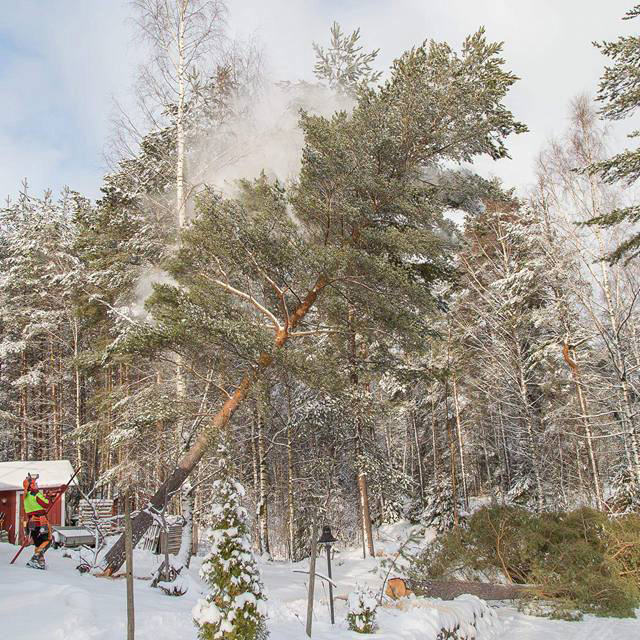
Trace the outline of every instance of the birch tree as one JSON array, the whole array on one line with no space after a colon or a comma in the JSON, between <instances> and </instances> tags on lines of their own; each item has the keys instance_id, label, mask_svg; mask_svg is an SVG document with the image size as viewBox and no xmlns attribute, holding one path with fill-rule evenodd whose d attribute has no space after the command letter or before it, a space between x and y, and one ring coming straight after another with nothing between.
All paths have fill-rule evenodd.
<instances>
[{"instance_id":1,"label":"birch tree","mask_svg":"<svg viewBox=\"0 0 640 640\"><path fill-rule=\"evenodd\" d=\"M627 465L636 481L640 478L639 456L640 446L633 389L635 369L631 362L633 337L630 322L635 314L635 304L639 290L631 271L620 266L609 264L606 258L616 240L594 221L619 206L621 196L614 191L595 173L586 170L606 156L606 134L599 126L592 106L584 95L573 101L571 115L571 127L564 140L553 143L541 158L540 171L545 177L545 196L559 216L569 243L581 258L584 272L591 285L591 291L580 294L580 301L605 352L616 381L614 392L617 405L613 412L623 439ZM591 220L587 228L575 225Z\"/></svg>"}]
</instances>

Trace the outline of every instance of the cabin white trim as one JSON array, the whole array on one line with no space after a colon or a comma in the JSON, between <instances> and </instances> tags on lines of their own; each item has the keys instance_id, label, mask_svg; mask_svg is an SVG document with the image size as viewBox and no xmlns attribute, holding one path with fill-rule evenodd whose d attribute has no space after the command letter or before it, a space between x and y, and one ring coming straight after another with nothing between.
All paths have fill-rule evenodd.
<instances>
[{"instance_id":1,"label":"cabin white trim","mask_svg":"<svg viewBox=\"0 0 640 640\"><path fill-rule=\"evenodd\" d=\"M38 487L42 489L58 487L68 483L74 471L69 460L54 460L52 461L12 461L0 462L0 490L4 491L19 490L23 489L23 482L28 473L39 474ZM70 483L77 486L77 477Z\"/></svg>"}]
</instances>

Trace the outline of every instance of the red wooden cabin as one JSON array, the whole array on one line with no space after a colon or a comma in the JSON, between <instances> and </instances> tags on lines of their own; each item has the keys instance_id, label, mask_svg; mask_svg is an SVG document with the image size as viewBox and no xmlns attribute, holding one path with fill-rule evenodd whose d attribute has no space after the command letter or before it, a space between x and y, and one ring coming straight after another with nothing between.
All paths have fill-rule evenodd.
<instances>
[{"instance_id":1,"label":"red wooden cabin","mask_svg":"<svg viewBox=\"0 0 640 640\"><path fill-rule=\"evenodd\" d=\"M73 468L68 460L56 460L54 461L18 461L0 462L0 528L8 532L9 541L14 544L22 544L24 536L23 482L29 472L31 475L39 474L38 485L45 493L58 489L63 485L68 483L73 473ZM63 495L49 512L48 519L52 525L65 525L65 495Z\"/></svg>"}]
</instances>

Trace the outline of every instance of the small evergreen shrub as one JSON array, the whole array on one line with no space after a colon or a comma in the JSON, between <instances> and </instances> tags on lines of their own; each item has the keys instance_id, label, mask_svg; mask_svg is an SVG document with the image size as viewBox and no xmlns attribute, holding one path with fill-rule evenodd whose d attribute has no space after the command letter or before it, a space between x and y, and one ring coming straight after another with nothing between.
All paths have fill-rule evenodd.
<instances>
[{"instance_id":1,"label":"small evergreen shrub","mask_svg":"<svg viewBox=\"0 0 640 640\"><path fill-rule=\"evenodd\" d=\"M192 612L194 620L199 629L199 639L204 640L261 640L267 637L265 620L266 612L266 602L258 569L247 534L247 512L239 503L245 489L229 477L214 482L213 493L217 497L212 509L212 520L209 541L211 545L210 552L205 558L200 571L200 576L210 588L208 595L198 601Z\"/></svg>"},{"instance_id":2,"label":"small evergreen shrub","mask_svg":"<svg viewBox=\"0 0 640 640\"><path fill-rule=\"evenodd\" d=\"M585 508L570 512L536 514L516 507L488 507L478 510L464 526L451 531L441 537L423 553L413 559L410 569L410 578L419 584L420 580L441 578L494 581L499 575L516 584L532 585L525 593L522 603L530 612L568 619L588 613L604 616L632 617L640 602L640 516L628 515L612 520L602 513Z\"/></svg>"},{"instance_id":3,"label":"small evergreen shrub","mask_svg":"<svg viewBox=\"0 0 640 640\"><path fill-rule=\"evenodd\" d=\"M457 507L459 523L465 518L462 514L463 508L463 504L460 498L454 498L451 482L449 477L443 474L436 477L433 481L427 488L422 512L417 519L423 526L435 528L438 533L443 533L451 529L454 525L454 512Z\"/></svg>"},{"instance_id":4,"label":"small evergreen shrub","mask_svg":"<svg viewBox=\"0 0 640 640\"><path fill-rule=\"evenodd\" d=\"M348 601L348 611L347 618L349 631L350 630L360 633L372 633L377 629L376 618L377 601L374 592L370 589L357 585L355 591L349 594Z\"/></svg>"}]
</instances>

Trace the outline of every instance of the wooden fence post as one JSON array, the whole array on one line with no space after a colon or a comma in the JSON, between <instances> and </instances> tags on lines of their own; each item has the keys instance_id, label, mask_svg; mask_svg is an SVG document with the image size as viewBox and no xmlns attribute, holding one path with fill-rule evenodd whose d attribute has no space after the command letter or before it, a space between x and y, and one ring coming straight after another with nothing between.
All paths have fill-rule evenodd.
<instances>
[{"instance_id":1,"label":"wooden fence post","mask_svg":"<svg viewBox=\"0 0 640 640\"><path fill-rule=\"evenodd\" d=\"M316 520L314 515L312 522L312 538L309 577L308 602L306 626L306 633L309 638L312 634L312 621L314 601L315 571L317 549Z\"/></svg>"},{"instance_id":2,"label":"wooden fence post","mask_svg":"<svg viewBox=\"0 0 640 640\"><path fill-rule=\"evenodd\" d=\"M126 565L127 610L127 640L134 640L135 628L134 599L133 588L133 555L132 532L131 515L130 492L128 489L125 494L125 543Z\"/></svg>"}]
</instances>

